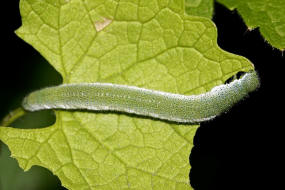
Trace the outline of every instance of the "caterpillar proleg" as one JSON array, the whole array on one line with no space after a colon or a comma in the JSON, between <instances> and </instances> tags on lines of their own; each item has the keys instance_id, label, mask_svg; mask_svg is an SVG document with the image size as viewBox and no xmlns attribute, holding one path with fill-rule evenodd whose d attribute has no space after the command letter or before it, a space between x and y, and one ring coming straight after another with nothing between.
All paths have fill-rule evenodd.
<instances>
[{"instance_id":1,"label":"caterpillar proleg","mask_svg":"<svg viewBox=\"0 0 285 190\"><path fill-rule=\"evenodd\" d=\"M124 85L105 83L91 83L65 84L36 91L30 94L24 99L23 104L24 109L31 111L46 109L75 109L98 110L108 110L131 113L138 115L147 116L159 119L185 123L195 123L209 120L226 111L243 98L250 92L255 90L259 85L259 79L255 70L244 74L241 78L228 84L224 84L214 87L211 91L198 95L183 95L170 93Z\"/></svg>"}]
</instances>

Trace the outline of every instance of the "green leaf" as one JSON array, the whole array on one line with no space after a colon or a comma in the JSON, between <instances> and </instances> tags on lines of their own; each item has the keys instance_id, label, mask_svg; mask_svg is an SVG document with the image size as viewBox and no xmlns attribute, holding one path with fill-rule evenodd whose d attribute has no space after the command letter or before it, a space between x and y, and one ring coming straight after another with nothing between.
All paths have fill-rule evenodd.
<instances>
[{"instance_id":1,"label":"green leaf","mask_svg":"<svg viewBox=\"0 0 285 190\"><path fill-rule=\"evenodd\" d=\"M185 14L184 0L146 0L142 1L128 0L115 1L111 0L21 0L20 7L23 25L17 30L17 34L41 53L62 76L64 83L95 82L105 82L130 85L169 92L184 94L198 94L208 91L215 86L223 83L230 77L240 71L248 71L253 69L252 64L245 58L225 52L216 45L217 33L214 24L208 19L200 17L193 17ZM156 189L191 189L189 182L189 173L190 169L189 158L197 125L183 125L118 113L78 112L56 111L56 123L48 128L38 129L17 129L0 127L0 139L7 144L12 153L12 157L16 158L23 169L27 170L34 165L43 166L59 177L63 185L69 189Z\"/></svg>"},{"instance_id":2,"label":"green leaf","mask_svg":"<svg viewBox=\"0 0 285 190\"><path fill-rule=\"evenodd\" d=\"M20 190L18 189L25 190L39 190L59 189L57 188L61 186L60 185L58 178L55 184L55 176L54 176L47 170L40 167L34 167L30 170L27 172L23 172L23 171L18 165L15 159L9 157L9 152L8 148L1 143L0 144L1 148L0 157L0 189L3 190Z\"/></svg>"},{"instance_id":3,"label":"green leaf","mask_svg":"<svg viewBox=\"0 0 285 190\"><path fill-rule=\"evenodd\" d=\"M249 28L251 30L258 27L262 35L272 46L281 50L282 52L285 48L285 4L284 0L229 0L218 0L216 1L224 5L231 10L237 9L237 10L242 17L245 23ZM191 15L207 17L208 18L212 18L213 12L213 0L186 0L186 12Z\"/></svg>"},{"instance_id":4,"label":"green leaf","mask_svg":"<svg viewBox=\"0 0 285 190\"><path fill-rule=\"evenodd\" d=\"M214 0L185 0L185 7L186 12L190 15L196 16L200 16L205 17L211 19L213 15L213 11L214 7L213 8L214 2Z\"/></svg>"},{"instance_id":5,"label":"green leaf","mask_svg":"<svg viewBox=\"0 0 285 190\"><path fill-rule=\"evenodd\" d=\"M18 165L17 161L10 157L10 153L7 147L0 142L0 190L48 190L52 189L55 190L64 189L61 186L60 181L53 175L48 170L41 167L32 167L28 172L24 172ZM16 127L26 128L30 128L42 126L46 126L52 124L54 120L54 116L51 111L47 111L31 112L21 117L20 115L24 115L23 110L15 110L6 117L6 121L12 122L12 126ZM14 120L17 116L19 119ZM4 122L3 125L9 124Z\"/></svg>"},{"instance_id":6,"label":"green leaf","mask_svg":"<svg viewBox=\"0 0 285 190\"><path fill-rule=\"evenodd\" d=\"M272 46L277 48L281 50L285 50L285 4L284 0L243 0L239 1L233 0L218 0L219 3L221 3L227 7L232 10L237 9L239 13L242 17L247 26L251 29L258 27L262 35Z\"/></svg>"}]
</instances>

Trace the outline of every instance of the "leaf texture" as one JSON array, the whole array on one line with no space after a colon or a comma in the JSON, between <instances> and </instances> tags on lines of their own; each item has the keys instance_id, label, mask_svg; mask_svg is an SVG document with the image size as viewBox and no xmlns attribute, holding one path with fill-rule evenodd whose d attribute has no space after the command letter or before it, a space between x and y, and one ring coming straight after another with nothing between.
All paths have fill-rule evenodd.
<instances>
[{"instance_id":1,"label":"leaf texture","mask_svg":"<svg viewBox=\"0 0 285 190\"><path fill-rule=\"evenodd\" d=\"M205 17L211 19L213 15L214 7L214 0L185 0L185 10L189 15Z\"/></svg>"},{"instance_id":2,"label":"leaf texture","mask_svg":"<svg viewBox=\"0 0 285 190\"><path fill-rule=\"evenodd\" d=\"M285 0L216 0L223 5L232 10L236 9L243 19L245 23L249 28L251 30L258 27L261 34L268 43L274 47L284 51L285 47ZM211 19L213 14L213 0L185 0L186 4L186 12L190 15L201 16L206 17Z\"/></svg>"},{"instance_id":3,"label":"leaf texture","mask_svg":"<svg viewBox=\"0 0 285 190\"><path fill-rule=\"evenodd\" d=\"M193 17L185 14L184 0L123 0L119 1L113 0L21 0L20 7L22 18L22 27L17 30L17 34L42 54L63 77L63 83L98 82L104 82L130 85L169 92L184 94L198 94L208 91L215 86L223 83L230 77L240 71L248 71L253 69L252 65L247 59L221 50L217 45L217 33L214 24L208 19L200 17ZM189 157L193 143L193 139L198 125L183 125L130 115L108 112L78 112L56 111L56 123L52 126L41 129L17 129L0 127L0 138L9 148L21 167L26 171L35 164L47 168L60 178L63 185L69 189L94 189L98 190L123 189L183 190L192 189L189 182L189 174L190 168Z\"/></svg>"},{"instance_id":4,"label":"leaf texture","mask_svg":"<svg viewBox=\"0 0 285 190\"><path fill-rule=\"evenodd\" d=\"M279 49L283 51L285 48L285 0L243 0L239 1L231 0L218 0L219 3L221 3L227 7L232 10L237 9L239 13L242 17L247 26L251 29L258 27L260 32L265 39L267 41L274 47Z\"/></svg>"}]
</instances>

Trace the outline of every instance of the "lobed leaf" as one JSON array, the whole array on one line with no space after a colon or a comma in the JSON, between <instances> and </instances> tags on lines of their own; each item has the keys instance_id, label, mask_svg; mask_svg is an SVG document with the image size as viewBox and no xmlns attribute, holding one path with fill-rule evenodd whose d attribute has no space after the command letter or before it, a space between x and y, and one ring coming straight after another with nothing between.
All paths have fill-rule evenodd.
<instances>
[{"instance_id":1,"label":"lobed leaf","mask_svg":"<svg viewBox=\"0 0 285 190\"><path fill-rule=\"evenodd\" d=\"M184 94L198 94L208 91L215 86L223 83L230 77L240 71L248 71L253 69L252 64L245 58L225 52L217 46L217 33L214 24L208 19L200 17L195 17L185 14L184 0L123 0L119 1L113 0L21 0L20 7L23 25L15 33L39 51L62 76L64 83L97 82L104 82L130 85L169 92ZM60 178L63 185L69 189L75 190L80 189L139 189L168 190L191 189L189 181L189 173L190 169L189 158L197 125L183 125L118 113L80 112L56 111L56 123L52 126L42 129L28 129L0 128L0 139L9 146L13 157L17 159L21 167L26 171L35 164L47 168Z\"/></svg>"}]
</instances>

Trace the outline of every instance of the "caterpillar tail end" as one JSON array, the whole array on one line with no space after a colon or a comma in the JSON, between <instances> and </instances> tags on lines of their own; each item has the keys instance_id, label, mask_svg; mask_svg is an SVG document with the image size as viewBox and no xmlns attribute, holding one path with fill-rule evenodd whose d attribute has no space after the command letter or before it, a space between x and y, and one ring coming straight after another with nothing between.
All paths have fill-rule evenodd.
<instances>
[{"instance_id":1,"label":"caterpillar tail end","mask_svg":"<svg viewBox=\"0 0 285 190\"><path fill-rule=\"evenodd\" d=\"M27 96L23 99L22 104L22 106L24 110L29 111L36 111L34 110L33 109L29 104L28 101L28 96Z\"/></svg>"},{"instance_id":2,"label":"caterpillar tail end","mask_svg":"<svg viewBox=\"0 0 285 190\"><path fill-rule=\"evenodd\" d=\"M34 111L42 110L42 108L38 107L34 104L31 104L31 97L30 99L31 94L28 95L24 98L22 102L22 106L24 110L33 112Z\"/></svg>"}]
</instances>

